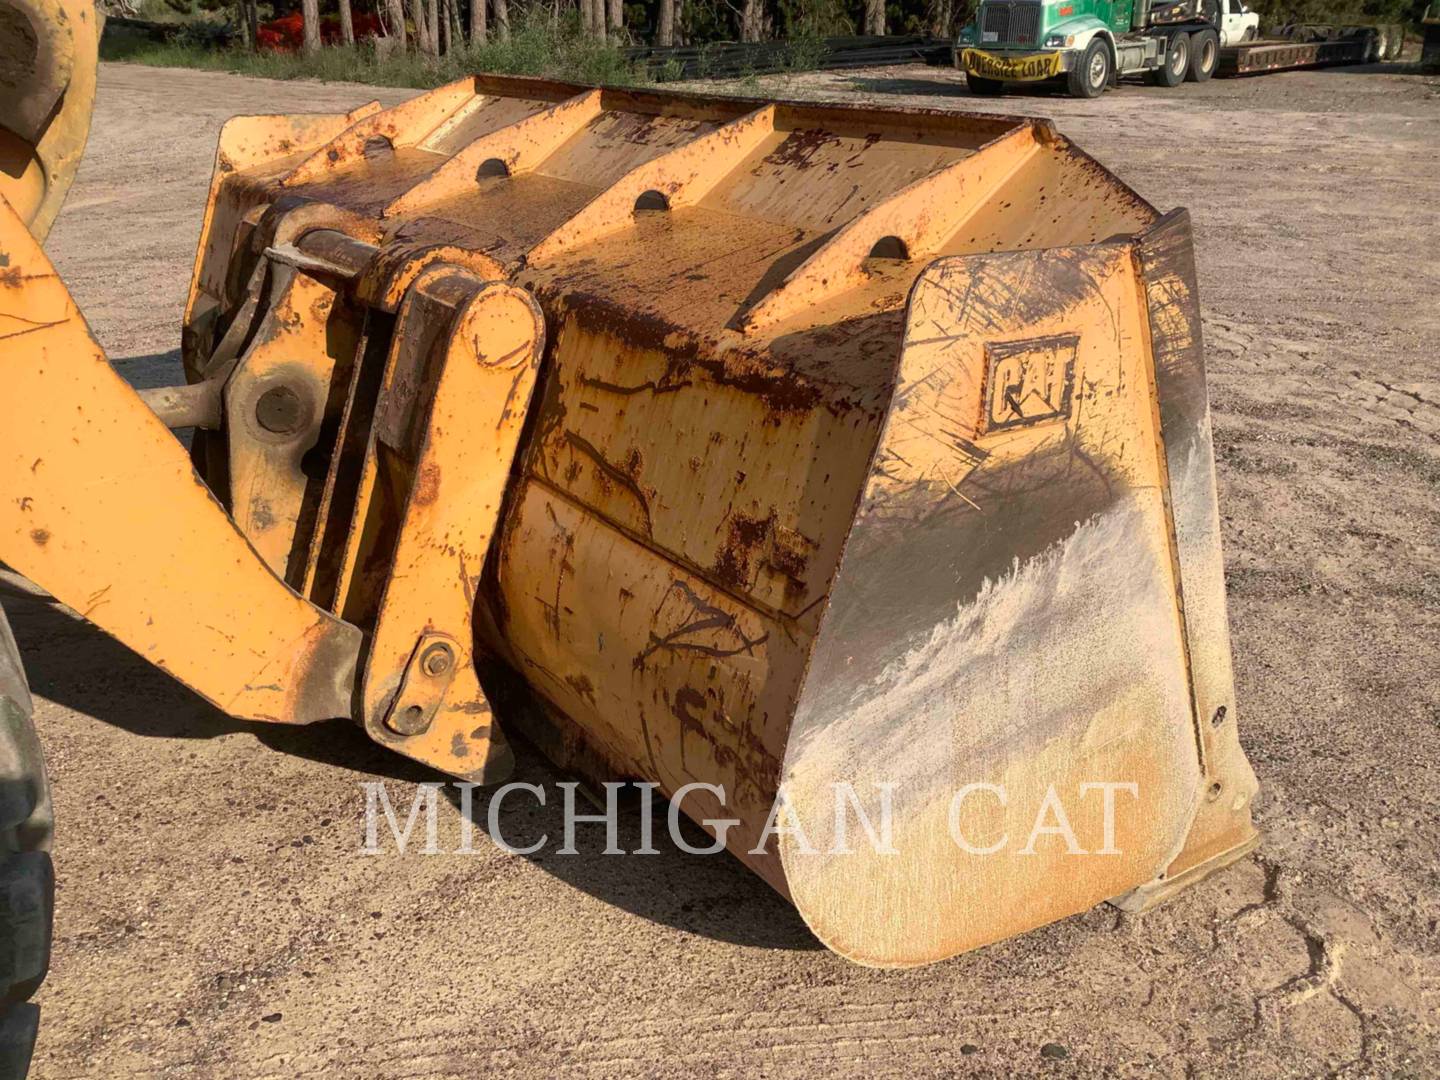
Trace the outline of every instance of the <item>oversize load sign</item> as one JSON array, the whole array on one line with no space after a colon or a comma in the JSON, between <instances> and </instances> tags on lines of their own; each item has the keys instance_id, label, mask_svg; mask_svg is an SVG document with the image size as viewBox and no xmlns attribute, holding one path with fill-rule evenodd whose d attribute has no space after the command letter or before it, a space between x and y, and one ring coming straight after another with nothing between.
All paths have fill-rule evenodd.
<instances>
[{"instance_id":1,"label":"oversize load sign","mask_svg":"<svg viewBox=\"0 0 1440 1080\"><path fill-rule=\"evenodd\" d=\"M962 64L966 72L985 78L1000 80L1031 81L1053 77L1061 73L1061 54L1057 52L1030 54L1014 57L997 56L977 49L963 49L962 54Z\"/></svg>"}]
</instances>

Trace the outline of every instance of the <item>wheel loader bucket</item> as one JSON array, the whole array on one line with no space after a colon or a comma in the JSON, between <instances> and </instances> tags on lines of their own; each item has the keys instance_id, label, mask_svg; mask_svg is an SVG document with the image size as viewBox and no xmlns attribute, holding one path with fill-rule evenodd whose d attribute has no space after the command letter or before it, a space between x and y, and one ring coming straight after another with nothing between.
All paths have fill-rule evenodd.
<instances>
[{"instance_id":1,"label":"wheel loader bucket","mask_svg":"<svg viewBox=\"0 0 1440 1080\"><path fill-rule=\"evenodd\" d=\"M1111 900L1141 907L1249 850L1255 781L1238 743L1192 243L1184 211L1160 214L1043 121L947 112L776 103L474 76L382 112L233 119L222 133L185 323L187 385L148 403L173 425L198 425L192 461L216 498L203 543L178 544L191 563L238 532L273 609L333 636L337 620L364 637L349 667L280 671L281 681L354 678L353 715L377 741L450 773L494 782L509 767L504 734L523 731L563 767L600 780L649 780L794 904L824 943L867 965L929 963ZM0 556L33 543L13 499L0 522ZM187 504L176 529L195 529L203 508L167 478L146 495ZM142 652L185 626L180 610L132 635ZM0 483L33 489L28 456L16 447ZM226 629L272 657L282 650L236 615ZM24 560L54 592L68 573L34 555ZM125 549L104 556L120 575L140 557ZM64 500L52 499L49 534L66 529Z\"/></svg>"}]
</instances>

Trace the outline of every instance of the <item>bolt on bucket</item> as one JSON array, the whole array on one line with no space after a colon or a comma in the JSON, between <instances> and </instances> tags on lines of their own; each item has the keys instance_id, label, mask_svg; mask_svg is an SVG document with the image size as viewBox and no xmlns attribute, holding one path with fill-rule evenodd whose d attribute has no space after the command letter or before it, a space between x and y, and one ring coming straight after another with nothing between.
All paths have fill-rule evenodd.
<instances>
[{"instance_id":1,"label":"bolt on bucket","mask_svg":"<svg viewBox=\"0 0 1440 1080\"><path fill-rule=\"evenodd\" d=\"M1141 907L1250 850L1255 781L1237 739L1208 412L1188 217L1158 212L1043 121L951 112L776 103L473 76L382 111L375 105L344 115L236 118L223 130L186 318L184 358L192 383L224 382L224 403L194 446L196 467L270 571L321 613L365 634L357 718L378 741L453 774L496 781L509 765L504 732L522 730L567 770L654 782L794 904L824 943L863 964L925 964L1104 902Z\"/></svg>"}]
</instances>

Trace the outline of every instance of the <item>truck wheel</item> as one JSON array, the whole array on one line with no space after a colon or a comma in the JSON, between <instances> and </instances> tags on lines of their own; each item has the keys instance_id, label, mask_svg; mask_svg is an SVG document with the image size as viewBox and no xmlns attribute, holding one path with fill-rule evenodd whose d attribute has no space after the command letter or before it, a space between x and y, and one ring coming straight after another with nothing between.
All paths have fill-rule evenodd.
<instances>
[{"instance_id":1,"label":"truck wheel","mask_svg":"<svg viewBox=\"0 0 1440 1080\"><path fill-rule=\"evenodd\" d=\"M1255 40L1257 36L1257 31L1255 27L1247 27L1244 31L1241 38L1242 43L1247 43Z\"/></svg>"},{"instance_id":2,"label":"truck wheel","mask_svg":"<svg viewBox=\"0 0 1440 1080\"><path fill-rule=\"evenodd\" d=\"M28 1069L37 1031L39 1008L28 1000L38 988L48 969L53 920L54 880L49 850L52 828L50 797L39 743L32 724L30 695L8 625L0 610L0 1076L22 1078Z\"/></svg>"},{"instance_id":3,"label":"truck wheel","mask_svg":"<svg viewBox=\"0 0 1440 1080\"><path fill-rule=\"evenodd\" d=\"M1191 60L1185 77L1190 81L1199 83L1210 80L1218 65L1219 45L1218 35L1214 29L1205 29L1194 32L1190 37Z\"/></svg>"},{"instance_id":4,"label":"truck wheel","mask_svg":"<svg viewBox=\"0 0 1440 1080\"><path fill-rule=\"evenodd\" d=\"M1190 35L1184 31L1173 33L1169 39L1163 63L1151 73L1151 80L1155 85L1172 88L1184 81L1190 62Z\"/></svg>"},{"instance_id":5,"label":"truck wheel","mask_svg":"<svg viewBox=\"0 0 1440 1080\"><path fill-rule=\"evenodd\" d=\"M1000 96L1004 91L1004 83L999 80L994 80L973 75L966 73L966 83L970 93L979 96Z\"/></svg>"},{"instance_id":6,"label":"truck wheel","mask_svg":"<svg viewBox=\"0 0 1440 1080\"><path fill-rule=\"evenodd\" d=\"M1112 63L1109 50L1103 38L1094 37L1068 74L1068 91L1070 96L1080 98L1094 98L1103 93L1111 78Z\"/></svg>"},{"instance_id":7,"label":"truck wheel","mask_svg":"<svg viewBox=\"0 0 1440 1080\"><path fill-rule=\"evenodd\" d=\"M1380 36L1374 29L1368 28L1361 36L1364 42L1364 62L1368 64L1376 63L1380 57Z\"/></svg>"}]
</instances>

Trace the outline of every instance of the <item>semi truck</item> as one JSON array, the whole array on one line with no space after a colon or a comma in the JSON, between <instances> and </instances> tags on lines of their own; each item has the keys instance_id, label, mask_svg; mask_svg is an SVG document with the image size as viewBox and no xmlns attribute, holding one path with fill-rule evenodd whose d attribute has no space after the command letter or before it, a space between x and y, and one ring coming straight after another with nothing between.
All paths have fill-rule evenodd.
<instances>
[{"instance_id":1,"label":"semi truck","mask_svg":"<svg viewBox=\"0 0 1440 1080\"><path fill-rule=\"evenodd\" d=\"M959 36L956 57L972 93L985 96L1001 93L1006 83L1063 78L1072 96L1094 99L1121 76L1143 74L1159 86L1175 86L1186 80L1207 81L1219 67L1222 29L1230 16L1250 13L1232 0L984 0Z\"/></svg>"}]
</instances>

